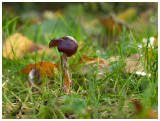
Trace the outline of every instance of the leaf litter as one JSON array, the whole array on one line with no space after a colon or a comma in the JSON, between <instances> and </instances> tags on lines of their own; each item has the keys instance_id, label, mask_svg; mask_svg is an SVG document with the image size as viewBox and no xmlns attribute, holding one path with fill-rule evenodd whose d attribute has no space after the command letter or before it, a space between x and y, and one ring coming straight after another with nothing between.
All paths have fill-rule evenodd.
<instances>
[{"instance_id":1,"label":"leaf litter","mask_svg":"<svg viewBox=\"0 0 160 121\"><path fill-rule=\"evenodd\" d=\"M53 77L54 72L54 68L55 69L59 70L59 68L57 64L54 64L50 62L39 62L35 64L31 64L25 65L27 66L23 69L21 71L22 74L27 74L28 75L32 68L35 68L39 71L40 77L44 77L46 75L49 77Z\"/></svg>"},{"instance_id":2,"label":"leaf litter","mask_svg":"<svg viewBox=\"0 0 160 121\"><path fill-rule=\"evenodd\" d=\"M2 54L4 58L10 58L8 59L13 60L14 58L16 59L20 57L24 57L26 53L32 53L36 51L38 52L36 53L42 54L44 51L48 53L51 51L43 45L34 43L31 39L30 41L26 36L24 36L20 33L16 33L14 34L7 39L5 41L3 45L3 49Z\"/></svg>"},{"instance_id":3,"label":"leaf litter","mask_svg":"<svg viewBox=\"0 0 160 121\"><path fill-rule=\"evenodd\" d=\"M78 63L79 65L83 65L82 68L78 71L83 72L83 74L89 73L88 72L90 71L90 67L89 69L88 65L92 67L95 67L98 63L99 65L98 71L99 79L103 77L101 76L104 76L106 71L114 71L110 69L113 65L112 63L116 62L118 65L120 57L121 56L111 57L110 58L106 60L102 58L97 59L99 58L97 57L98 58L88 57L85 55L81 55L82 59L80 59ZM138 75L144 76L144 71L143 64L139 59L139 54L134 54L134 55L127 57L125 61L126 64L125 69L126 72L132 74L133 72ZM71 68L72 69L73 69L76 67L72 65Z\"/></svg>"}]
</instances>

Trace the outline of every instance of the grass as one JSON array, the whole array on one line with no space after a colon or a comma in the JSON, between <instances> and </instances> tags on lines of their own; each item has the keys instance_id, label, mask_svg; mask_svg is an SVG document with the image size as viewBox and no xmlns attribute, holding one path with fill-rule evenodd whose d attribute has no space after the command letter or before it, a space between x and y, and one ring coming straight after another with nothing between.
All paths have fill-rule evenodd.
<instances>
[{"instance_id":1,"label":"grass","mask_svg":"<svg viewBox=\"0 0 160 121\"><path fill-rule=\"evenodd\" d=\"M139 100L143 107L157 109L158 105L158 53L155 49L151 49L153 58L148 57L149 52L147 46L142 47L143 52L146 53L147 67L143 64L146 74L150 73L151 77L147 76L139 76L134 74L130 74L123 71L126 63L125 62L127 56L137 53L141 54L141 52L137 46L127 46L130 45L137 45L137 41L141 41L145 36L141 35L146 35L147 39L151 36L143 27L143 23L141 23L144 31L142 33L135 35L133 30L127 31L123 26L123 31L118 37L123 39L119 39L118 43L113 45L110 41L110 43L105 50L101 48L103 39L100 38L100 42L92 40L92 32L88 34L84 31L79 23L69 16L61 16L56 20L49 20L37 25L29 26L25 23L17 31L15 28L18 18L14 18L7 23L3 28L3 32L5 35L5 39L9 37L12 34L19 32L38 43L42 43L47 46L50 40L56 37L67 36L69 35L74 37L78 43L83 43L83 48L77 51L75 56L69 58L69 67L74 66L74 69L70 71L70 75L72 75L72 84L71 95L69 96L63 93L60 87L60 72L57 72L53 78L45 77L40 79L43 83L42 87L34 88L36 87L24 87L24 83L28 80L28 75L16 74L14 72L18 72L28 64L35 63L40 60L57 63L60 68L60 56L56 48L52 48L53 56L46 53L40 55L36 53L28 54L24 57L10 61L10 60L2 57L3 72L2 83L6 83L2 88L2 106L3 118L11 119L14 118L49 119L74 118L90 118L99 119L103 118L105 119L112 118L110 119L125 118L135 118L134 115L135 110L130 100L131 96ZM97 66L87 65L88 69L87 74L80 70L83 66L78 63L78 59L83 53L89 57L97 57L107 59L111 57L120 55L121 57L117 63L110 63L109 69L103 71L103 77L99 79L98 77L99 71L98 69L99 65L99 60L96 65ZM105 35L105 31L100 26L101 34L101 38ZM97 56L95 52L100 49L100 54ZM47 84L48 80L52 82L51 84ZM138 59L142 62L142 57ZM146 45L150 44L148 40ZM130 39L130 35L132 35L131 41ZM13 49L13 53L16 54Z\"/></svg>"}]
</instances>

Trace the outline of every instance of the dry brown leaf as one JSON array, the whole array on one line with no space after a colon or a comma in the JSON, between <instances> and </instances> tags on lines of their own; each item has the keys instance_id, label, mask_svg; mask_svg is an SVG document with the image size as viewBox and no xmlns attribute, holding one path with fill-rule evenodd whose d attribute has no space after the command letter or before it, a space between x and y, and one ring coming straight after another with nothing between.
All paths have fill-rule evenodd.
<instances>
[{"instance_id":1,"label":"dry brown leaf","mask_svg":"<svg viewBox=\"0 0 160 121\"><path fill-rule=\"evenodd\" d=\"M98 60L98 58L90 58L85 56L87 55L82 55L83 59L81 59L80 58L79 63L92 64L96 64ZM99 64L104 64L105 66L106 62L105 59L99 59Z\"/></svg>"},{"instance_id":2,"label":"dry brown leaf","mask_svg":"<svg viewBox=\"0 0 160 121\"><path fill-rule=\"evenodd\" d=\"M50 50L44 46L42 45L35 44L32 40L30 40L26 37L19 33L17 33L13 35L8 38L5 42L3 46L3 57L8 58L12 60L14 59L14 56L16 60L17 58L25 56L26 51L27 53L31 53L36 51L40 54L44 52L45 51L49 52ZM13 54L15 53L15 55ZM14 53L13 52L14 50Z\"/></svg>"},{"instance_id":3,"label":"dry brown leaf","mask_svg":"<svg viewBox=\"0 0 160 121\"><path fill-rule=\"evenodd\" d=\"M118 35L120 31L122 31L124 23L125 25L126 23L124 21L117 19L115 15L111 14L110 16L106 16L106 17L100 19L101 25L102 23L103 27L104 25L108 33L109 32L116 32L114 33ZM127 24L126 28L129 29L130 28Z\"/></svg>"},{"instance_id":4,"label":"dry brown leaf","mask_svg":"<svg viewBox=\"0 0 160 121\"><path fill-rule=\"evenodd\" d=\"M126 58L126 64L125 68L128 73L133 73L133 72L136 67L136 71L141 72L143 71L143 66L141 62L142 61L138 61L139 57L139 54L135 54L131 56Z\"/></svg>"},{"instance_id":5,"label":"dry brown leaf","mask_svg":"<svg viewBox=\"0 0 160 121\"><path fill-rule=\"evenodd\" d=\"M120 57L121 56L112 57L106 60L102 58L101 60L101 58L97 59L99 58L87 57L86 55L82 55L82 57L79 61L78 64L83 64L83 67L81 69L81 73L82 71L84 75L85 74L90 70L88 70L88 66L86 65L90 65L94 67L97 63L99 59L99 66L98 71L99 69L98 77L100 78L105 75L104 72L106 72L107 68L109 67L111 62L118 62ZM143 65L144 64L146 64L146 61L143 61L143 64L142 63L139 59L139 54L134 54L134 55L127 57L125 61L126 64L125 69L127 73L132 73L130 74L134 73L142 76L146 75L144 71ZM74 67L72 64L71 69L74 69Z\"/></svg>"},{"instance_id":6,"label":"dry brown leaf","mask_svg":"<svg viewBox=\"0 0 160 121\"><path fill-rule=\"evenodd\" d=\"M33 67L34 68L35 68L39 71L40 77L44 77L45 75L45 73L48 77L52 77L54 73L54 69L58 69L59 71L59 68L57 64L53 64L49 62L39 62L35 64L29 64L25 67L27 68L22 69L21 72L23 74L29 74L29 73Z\"/></svg>"},{"instance_id":7,"label":"dry brown leaf","mask_svg":"<svg viewBox=\"0 0 160 121\"><path fill-rule=\"evenodd\" d=\"M108 64L112 62L119 61L120 56L116 56L114 57L110 57L110 58L106 60L107 65Z\"/></svg>"},{"instance_id":8,"label":"dry brown leaf","mask_svg":"<svg viewBox=\"0 0 160 121\"><path fill-rule=\"evenodd\" d=\"M136 113L140 113L141 109L142 111L142 106L139 102L139 101L133 98L131 98L130 101L131 101L133 105L136 110Z\"/></svg>"},{"instance_id":9,"label":"dry brown leaf","mask_svg":"<svg viewBox=\"0 0 160 121\"><path fill-rule=\"evenodd\" d=\"M98 75L97 75L98 77L97 78L99 79L103 77L104 76L106 75L104 73L106 72L107 68L111 62L118 61L120 56L112 57L106 60L102 58L99 58L87 57L84 53L79 60L78 64L83 64L83 67L81 69L81 73L82 71L84 75L85 74L89 71L88 66L88 65L93 66L93 67L97 65L98 61L99 61ZM74 67L72 64L71 69L74 69Z\"/></svg>"},{"instance_id":10,"label":"dry brown leaf","mask_svg":"<svg viewBox=\"0 0 160 121\"><path fill-rule=\"evenodd\" d=\"M131 102L133 105L135 109L135 116L136 118L147 119L158 119L158 115L157 111L153 110L155 109L148 108L150 109L145 109L140 103L139 101L133 98L131 98Z\"/></svg>"},{"instance_id":11,"label":"dry brown leaf","mask_svg":"<svg viewBox=\"0 0 160 121\"><path fill-rule=\"evenodd\" d=\"M87 56L83 54L80 59L79 58L78 64L82 64L83 66L79 71L83 73L84 74L86 74L89 70L88 65L93 66L93 67L96 66L98 61L99 61L99 65L97 78L99 79L103 77L101 76L105 76L104 75L105 70L107 70L107 61L106 63L105 59L98 58L88 57ZM72 64L71 69L74 69L74 67Z\"/></svg>"},{"instance_id":12,"label":"dry brown leaf","mask_svg":"<svg viewBox=\"0 0 160 121\"><path fill-rule=\"evenodd\" d=\"M143 76L147 75L144 69L144 65L145 67L147 65L147 61L145 60L143 56L141 56L142 60L143 61L139 60L139 54L135 54L131 56L126 58L126 64L125 68L128 74L129 72L130 74L135 73L136 75L140 75ZM152 75L148 74L149 77Z\"/></svg>"},{"instance_id":13,"label":"dry brown leaf","mask_svg":"<svg viewBox=\"0 0 160 121\"><path fill-rule=\"evenodd\" d=\"M158 115L157 111L156 111L153 109L149 109L147 114L148 114L147 118L150 119L158 119Z\"/></svg>"},{"instance_id":14,"label":"dry brown leaf","mask_svg":"<svg viewBox=\"0 0 160 121\"><path fill-rule=\"evenodd\" d=\"M80 59L79 62L80 63L85 65L90 64L97 64L97 63L99 59L99 64L105 66L105 67L109 66L110 61L111 62L118 61L118 60L120 56L112 57L106 60L102 58L95 58L87 57L86 55L82 55L83 59Z\"/></svg>"},{"instance_id":15,"label":"dry brown leaf","mask_svg":"<svg viewBox=\"0 0 160 121\"><path fill-rule=\"evenodd\" d=\"M139 17L140 21L138 19L135 19L133 23L131 25L133 30L134 30L138 33L143 31L142 28L141 24L140 23L141 20L141 22L145 28L146 30L149 26L148 27L149 23L148 25L150 18L151 15L153 15L153 10L151 9L147 9L149 10L139 13L138 17ZM155 21L154 23L156 23Z\"/></svg>"}]
</instances>

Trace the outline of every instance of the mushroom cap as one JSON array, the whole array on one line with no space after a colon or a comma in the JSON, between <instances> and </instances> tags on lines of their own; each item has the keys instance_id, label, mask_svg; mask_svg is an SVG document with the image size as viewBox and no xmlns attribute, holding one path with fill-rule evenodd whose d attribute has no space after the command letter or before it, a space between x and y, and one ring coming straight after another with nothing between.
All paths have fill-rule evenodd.
<instances>
[{"instance_id":1,"label":"mushroom cap","mask_svg":"<svg viewBox=\"0 0 160 121\"><path fill-rule=\"evenodd\" d=\"M49 42L49 48L56 47L57 46L59 52L62 52L66 54L68 58L69 57L73 55L77 52L78 44L74 38L70 36L64 36L66 37L56 38L54 39Z\"/></svg>"}]
</instances>

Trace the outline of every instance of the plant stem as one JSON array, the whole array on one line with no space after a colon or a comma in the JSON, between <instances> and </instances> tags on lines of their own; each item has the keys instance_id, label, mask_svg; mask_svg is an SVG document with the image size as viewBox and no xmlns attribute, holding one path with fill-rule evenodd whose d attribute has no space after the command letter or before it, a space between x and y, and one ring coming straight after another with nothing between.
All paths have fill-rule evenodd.
<instances>
[{"instance_id":1,"label":"plant stem","mask_svg":"<svg viewBox=\"0 0 160 121\"><path fill-rule=\"evenodd\" d=\"M68 65L68 59L66 54L62 52L61 53L61 72L63 79L62 77L63 83L63 91L69 94L70 90L69 92L71 82L69 74Z\"/></svg>"}]
</instances>

